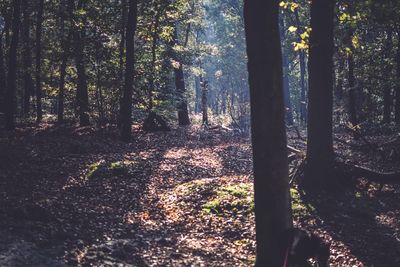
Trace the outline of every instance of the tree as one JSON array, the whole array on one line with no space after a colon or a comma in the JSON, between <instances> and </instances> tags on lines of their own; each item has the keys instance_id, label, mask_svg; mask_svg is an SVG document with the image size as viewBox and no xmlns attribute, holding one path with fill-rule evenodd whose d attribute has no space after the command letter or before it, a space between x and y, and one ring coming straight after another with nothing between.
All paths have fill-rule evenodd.
<instances>
[{"instance_id":1,"label":"tree","mask_svg":"<svg viewBox=\"0 0 400 267\"><path fill-rule=\"evenodd\" d=\"M12 3L13 10L12 25L12 36L9 51L8 69L7 86L5 94L5 127L7 130L11 130L15 129L15 120L16 96L16 91L17 57L17 51L19 39L20 19L20 14L21 0L14 0Z\"/></svg>"},{"instance_id":2,"label":"tree","mask_svg":"<svg viewBox=\"0 0 400 267\"><path fill-rule=\"evenodd\" d=\"M42 45L41 47L42 32L43 15L44 7L44 0L40 0L38 6L37 14L36 29L36 100L37 120L36 118L37 123L40 123L42 119L43 114L42 107L42 86L41 82L42 68L41 62L42 58Z\"/></svg>"},{"instance_id":3,"label":"tree","mask_svg":"<svg viewBox=\"0 0 400 267\"><path fill-rule=\"evenodd\" d=\"M286 113L286 121L288 125L293 125L294 123L292 108L292 106L290 97L289 70L289 64L288 53L285 48L285 46L282 46L282 52L283 74L284 101ZM281 39L285 40L285 22L283 18L283 13L280 17L280 33Z\"/></svg>"},{"instance_id":4,"label":"tree","mask_svg":"<svg viewBox=\"0 0 400 267\"><path fill-rule=\"evenodd\" d=\"M178 124L181 126L185 126L190 124L189 114L188 109L187 103L185 97L185 93L186 89L185 84L183 68L183 64L180 62L178 62L179 66L174 66L175 84L178 101L177 107L178 111ZM177 27L176 23L175 22L174 29L174 33L171 44L172 47L179 44L178 38ZM188 45L187 44L187 36L186 39L184 46Z\"/></svg>"},{"instance_id":5,"label":"tree","mask_svg":"<svg viewBox=\"0 0 400 267\"><path fill-rule=\"evenodd\" d=\"M0 37L0 113L2 113L4 108L4 100L6 88L6 76L4 62L3 40L3 35L1 32Z\"/></svg>"},{"instance_id":6,"label":"tree","mask_svg":"<svg viewBox=\"0 0 400 267\"><path fill-rule=\"evenodd\" d=\"M245 25L247 48L250 91L254 176L255 204L257 253L256 266L263 267L267 266L276 267L282 267L285 250L279 246L282 232L292 226L288 177L288 167L286 145L286 136L284 118L284 103L283 99L281 49L280 44L278 18L278 1L250 0L245 1L244 10Z\"/></svg>"},{"instance_id":7,"label":"tree","mask_svg":"<svg viewBox=\"0 0 400 267\"><path fill-rule=\"evenodd\" d=\"M128 18L126 30L126 49L125 72L125 81L120 111L121 135L122 140L129 141L131 137L132 111L132 96L133 92L134 72L134 38L137 25L137 0L129 0L129 5Z\"/></svg>"},{"instance_id":8,"label":"tree","mask_svg":"<svg viewBox=\"0 0 400 267\"><path fill-rule=\"evenodd\" d=\"M396 66L396 72L397 84L395 92L395 120L397 125L400 125L400 25L398 25L397 28L397 36L398 40L397 45Z\"/></svg>"},{"instance_id":9,"label":"tree","mask_svg":"<svg viewBox=\"0 0 400 267\"><path fill-rule=\"evenodd\" d=\"M34 86L33 81L31 73L32 69L32 60L30 43L30 17L29 6L30 2L26 0L26 2L23 6L23 28L22 32L23 52L23 89L23 104L22 108L24 116L28 116L30 107L30 98L32 94L33 96Z\"/></svg>"},{"instance_id":10,"label":"tree","mask_svg":"<svg viewBox=\"0 0 400 267\"><path fill-rule=\"evenodd\" d=\"M75 0L69 0L69 10L73 26L72 34L74 46L74 52L75 62L77 73L77 85L76 100L79 111L79 118L81 126L87 126L90 124L89 117L89 105L88 92L86 71L85 67L84 40L84 29L81 28L86 26L84 23L80 24L79 20L82 15L75 12ZM78 0L78 7L79 11L84 10L84 0Z\"/></svg>"},{"instance_id":11,"label":"tree","mask_svg":"<svg viewBox=\"0 0 400 267\"><path fill-rule=\"evenodd\" d=\"M71 30L66 38L65 33L65 21L66 17L65 10L66 6L64 0L61 0L59 9L60 17L60 39L62 50L60 69L59 91L58 94L58 107L57 111L58 119L59 124L64 122L64 108L65 86L65 82L67 63L70 51L70 42Z\"/></svg>"},{"instance_id":12,"label":"tree","mask_svg":"<svg viewBox=\"0 0 400 267\"><path fill-rule=\"evenodd\" d=\"M333 167L333 139L332 135L333 91L333 29L334 1L314 0L311 5L311 30L309 49L309 90L308 95L309 99L308 106L308 119L307 164L304 184L310 187L317 187L327 183Z\"/></svg>"}]
</instances>

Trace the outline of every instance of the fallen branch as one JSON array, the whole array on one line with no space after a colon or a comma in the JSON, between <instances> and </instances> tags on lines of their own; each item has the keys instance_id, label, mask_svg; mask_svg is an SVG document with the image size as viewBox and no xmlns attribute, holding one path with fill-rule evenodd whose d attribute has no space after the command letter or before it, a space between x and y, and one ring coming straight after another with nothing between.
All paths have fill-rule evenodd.
<instances>
[{"instance_id":1,"label":"fallen branch","mask_svg":"<svg viewBox=\"0 0 400 267\"><path fill-rule=\"evenodd\" d=\"M339 170L349 174L353 177L358 178L364 178L368 180L368 181L375 182L381 184L400 184L400 172L378 172L365 167L360 166L356 165L353 165L341 162L337 162L336 165Z\"/></svg>"}]
</instances>

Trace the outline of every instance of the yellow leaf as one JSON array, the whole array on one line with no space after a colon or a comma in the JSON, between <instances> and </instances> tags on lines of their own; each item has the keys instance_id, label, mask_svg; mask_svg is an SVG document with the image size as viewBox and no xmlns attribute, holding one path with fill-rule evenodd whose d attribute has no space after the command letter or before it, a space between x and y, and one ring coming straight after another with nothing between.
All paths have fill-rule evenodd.
<instances>
[{"instance_id":1,"label":"yellow leaf","mask_svg":"<svg viewBox=\"0 0 400 267\"><path fill-rule=\"evenodd\" d=\"M290 26L288 29L289 32L295 32L297 29L298 28L294 26Z\"/></svg>"}]
</instances>

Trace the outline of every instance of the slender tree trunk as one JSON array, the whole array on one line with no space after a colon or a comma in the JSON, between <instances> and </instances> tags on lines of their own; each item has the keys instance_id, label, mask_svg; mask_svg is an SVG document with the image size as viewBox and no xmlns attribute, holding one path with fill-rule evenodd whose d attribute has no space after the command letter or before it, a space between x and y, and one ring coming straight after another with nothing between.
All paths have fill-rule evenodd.
<instances>
[{"instance_id":1,"label":"slender tree trunk","mask_svg":"<svg viewBox=\"0 0 400 267\"><path fill-rule=\"evenodd\" d=\"M195 77L195 113L199 113L201 110L201 90L200 79L199 77Z\"/></svg>"},{"instance_id":2,"label":"slender tree trunk","mask_svg":"<svg viewBox=\"0 0 400 267\"><path fill-rule=\"evenodd\" d=\"M306 88L306 55L304 51L300 49L299 54L300 76L300 107L300 122L305 123L307 123L307 109ZM301 22L299 16L297 8L294 13L297 26L297 28L301 28ZM300 43L301 39L301 38L297 39Z\"/></svg>"},{"instance_id":3,"label":"slender tree trunk","mask_svg":"<svg viewBox=\"0 0 400 267\"><path fill-rule=\"evenodd\" d=\"M383 118L383 123L390 123L391 121L392 99L392 97L390 79L389 79L384 86L384 98L383 96L384 101ZM389 27L386 32L387 34L387 41L384 54L382 55L384 60L385 57L389 59L391 58L392 54L393 41L392 38L392 29ZM392 77L391 72L392 74L392 68L390 64L384 64L384 67L385 66L383 71L389 75L389 77Z\"/></svg>"},{"instance_id":4,"label":"slender tree trunk","mask_svg":"<svg viewBox=\"0 0 400 267\"><path fill-rule=\"evenodd\" d=\"M202 125L208 126L209 122L208 121L208 82L206 81L201 82L202 88Z\"/></svg>"},{"instance_id":5,"label":"slender tree trunk","mask_svg":"<svg viewBox=\"0 0 400 267\"><path fill-rule=\"evenodd\" d=\"M65 35L65 23L66 15L64 10L66 6L64 1L61 1L60 6L60 37L62 49L63 49L61 62L60 67L60 79L59 83L58 102L58 108L57 112L58 118L58 123L64 123L64 103L65 87L65 83L66 71L67 63L70 51L70 44L71 30L70 30L67 38Z\"/></svg>"},{"instance_id":6,"label":"slender tree trunk","mask_svg":"<svg viewBox=\"0 0 400 267\"><path fill-rule=\"evenodd\" d=\"M398 26L397 31L397 36L398 38L397 47L396 66L397 82L395 98L395 121L397 125L400 125L400 26Z\"/></svg>"},{"instance_id":7,"label":"slender tree trunk","mask_svg":"<svg viewBox=\"0 0 400 267\"><path fill-rule=\"evenodd\" d=\"M12 34L8 56L9 56L8 64L8 68L7 87L5 94L5 101L4 105L5 111L5 128L8 130L15 130L15 119L16 97L16 83L17 61L17 51L19 39L20 18L20 14L21 0L13 0L12 5L13 9L12 26Z\"/></svg>"},{"instance_id":8,"label":"slender tree trunk","mask_svg":"<svg viewBox=\"0 0 400 267\"><path fill-rule=\"evenodd\" d=\"M174 67L175 82L176 92L178 100L177 99L178 120L178 124L181 126L185 126L190 124L190 122L187 103L185 98L185 94L186 90L184 77L183 66L183 65L180 61L179 64L178 68ZM173 40L171 43L171 47L173 47L179 43L178 39L178 35L176 27L176 25L174 25L174 35ZM185 46L186 44L187 38L186 40L185 38Z\"/></svg>"},{"instance_id":9,"label":"slender tree trunk","mask_svg":"<svg viewBox=\"0 0 400 267\"><path fill-rule=\"evenodd\" d=\"M354 65L354 59L352 54L349 54L347 58L348 69L348 73L349 99L349 104L348 102L349 109L349 113L350 123L355 127L358 123L357 113L356 102L356 89L357 89L355 85ZM359 138L356 135L355 138Z\"/></svg>"},{"instance_id":10,"label":"slender tree trunk","mask_svg":"<svg viewBox=\"0 0 400 267\"><path fill-rule=\"evenodd\" d=\"M132 100L134 77L134 39L137 23L137 0L129 0L128 23L126 29L126 41L125 80L123 95L120 111L121 133L121 139L128 142L131 138L132 110Z\"/></svg>"},{"instance_id":11,"label":"slender tree trunk","mask_svg":"<svg viewBox=\"0 0 400 267\"><path fill-rule=\"evenodd\" d=\"M341 58L338 59L339 63L339 64L337 76L337 82L335 90L336 94L336 97L339 103L343 98L343 88L344 84L343 79L343 73L345 65L345 63L343 59Z\"/></svg>"},{"instance_id":12,"label":"slender tree trunk","mask_svg":"<svg viewBox=\"0 0 400 267\"><path fill-rule=\"evenodd\" d=\"M32 69L32 60L31 56L30 37L30 23L29 12L28 7L30 2L26 1L25 5L22 5L23 9L22 14L23 12L23 31L22 33L23 51L23 102L22 109L25 116L29 116L30 106L30 98L33 94L34 86L32 77L31 73Z\"/></svg>"},{"instance_id":13,"label":"slender tree trunk","mask_svg":"<svg viewBox=\"0 0 400 267\"><path fill-rule=\"evenodd\" d=\"M155 90L156 60L156 51L158 38L159 16L158 9L157 12L156 16L155 14L155 19L153 32L153 36L151 53L152 57L151 66L151 75L149 84L148 101L148 111L151 112L153 108L153 95Z\"/></svg>"},{"instance_id":14,"label":"slender tree trunk","mask_svg":"<svg viewBox=\"0 0 400 267\"><path fill-rule=\"evenodd\" d=\"M310 188L314 188L329 185L334 156L333 151L332 123L333 103L333 30L334 0L314 0L311 5L311 24L312 30L310 38L309 64L308 121L307 162L305 177L305 185Z\"/></svg>"},{"instance_id":15,"label":"slender tree trunk","mask_svg":"<svg viewBox=\"0 0 400 267\"><path fill-rule=\"evenodd\" d=\"M89 104L87 82L86 72L85 68L84 47L84 29L80 29L80 27L77 22L78 18L74 15L75 9L75 4L74 0L69 0L69 6L72 22L74 26L73 31L74 53L75 61L77 72L77 90L76 99L79 112L80 126L86 126L90 125L89 116ZM78 4L78 8L83 8L84 6L83 0L79 0ZM84 22L82 26L84 28Z\"/></svg>"},{"instance_id":16,"label":"slender tree trunk","mask_svg":"<svg viewBox=\"0 0 400 267\"><path fill-rule=\"evenodd\" d=\"M292 107L290 96L289 72L289 62L288 57L285 50L285 46L282 45L282 52L283 74L283 80L284 100L286 119L286 121L288 125L292 125L294 124ZM282 41L281 43L283 44L285 40L285 25L283 17L283 14L281 14L280 19L280 34Z\"/></svg>"},{"instance_id":17,"label":"slender tree trunk","mask_svg":"<svg viewBox=\"0 0 400 267\"><path fill-rule=\"evenodd\" d=\"M37 18L36 25L36 106L37 116L36 120L39 124L42 120L43 115L42 110L42 95L41 72L41 55L42 51L41 44L42 29L43 17L44 4L44 0L40 0L38 6Z\"/></svg>"},{"instance_id":18,"label":"slender tree trunk","mask_svg":"<svg viewBox=\"0 0 400 267\"><path fill-rule=\"evenodd\" d=\"M300 51L299 53L300 69L300 86L301 90L300 97L300 119L303 123L307 123L307 105L306 86L306 59L305 61L306 56L304 51Z\"/></svg>"},{"instance_id":19,"label":"slender tree trunk","mask_svg":"<svg viewBox=\"0 0 400 267\"><path fill-rule=\"evenodd\" d=\"M247 48L251 106L251 118L253 153L255 201L256 235L257 246L256 251L256 267L282 267L286 249L280 246L283 232L292 226L289 190L287 153L286 148L286 136L284 118L284 105L282 81L282 64L278 20L278 1L253 0L244 2L244 13Z\"/></svg>"},{"instance_id":20,"label":"slender tree trunk","mask_svg":"<svg viewBox=\"0 0 400 267\"><path fill-rule=\"evenodd\" d=\"M126 26L127 0L121 0L121 39L119 47L119 54L120 74L120 78L121 82L123 80L124 72L124 64L125 48L125 44L126 40L125 35Z\"/></svg>"},{"instance_id":21,"label":"slender tree trunk","mask_svg":"<svg viewBox=\"0 0 400 267\"><path fill-rule=\"evenodd\" d=\"M6 89L6 75L4 63L3 41L3 37L1 33L0 35L0 113L4 112L4 107L5 103L4 100Z\"/></svg>"}]
</instances>

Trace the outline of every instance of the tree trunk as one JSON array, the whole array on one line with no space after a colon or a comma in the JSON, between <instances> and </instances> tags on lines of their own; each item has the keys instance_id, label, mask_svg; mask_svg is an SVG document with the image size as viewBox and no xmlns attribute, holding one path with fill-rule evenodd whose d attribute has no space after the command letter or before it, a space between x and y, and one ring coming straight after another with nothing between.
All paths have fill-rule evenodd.
<instances>
[{"instance_id":1,"label":"tree trunk","mask_svg":"<svg viewBox=\"0 0 400 267\"><path fill-rule=\"evenodd\" d=\"M289 62L288 57L285 50L285 46L282 45L282 52L283 74L283 80L284 100L286 119L286 121L288 125L293 125L294 123L293 118L293 114L290 96L289 72ZM280 17L280 33L282 40L282 44L284 44L285 40L285 25L284 21L283 16L282 14Z\"/></svg>"},{"instance_id":2,"label":"tree trunk","mask_svg":"<svg viewBox=\"0 0 400 267\"><path fill-rule=\"evenodd\" d=\"M317 188L321 186L327 186L330 179L329 175L333 167L333 147L332 126L333 104L333 28L334 0L313 0L311 7L311 24L312 30L310 38L309 65L308 119L307 164L305 175L305 186L312 188Z\"/></svg>"},{"instance_id":3,"label":"tree trunk","mask_svg":"<svg viewBox=\"0 0 400 267\"><path fill-rule=\"evenodd\" d=\"M69 31L68 37L65 37L65 21L66 15L64 10L66 7L64 1L61 1L60 6L60 37L61 45L63 50L62 53L62 57L60 67L60 79L59 83L58 102L58 108L57 112L58 116L58 123L64 123L64 104L65 84L66 70L68 58L69 56L71 31Z\"/></svg>"},{"instance_id":4,"label":"tree trunk","mask_svg":"<svg viewBox=\"0 0 400 267\"><path fill-rule=\"evenodd\" d=\"M131 137L132 111L132 100L134 77L134 37L136 29L137 23L137 0L129 0L128 23L126 29L126 44L125 77L125 81L122 100L120 110L120 119L121 127L120 129L121 139L125 141L130 141Z\"/></svg>"},{"instance_id":5,"label":"tree trunk","mask_svg":"<svg viewBox=\"0 0 400 267\"><path fill-rule=\"evenodd\" d=\"M32 69L32 62L30 42L30 22L28 6L29 0L23 6L22 4L23 10L23 30L22 34L23 50L23 89L23 101L22 110L24 115L27 116L29 115L30 107L30 98L33 94L34 86L32 77L31 73Z\"/></svg>"},{"instance_id":6,"label":"tree trunk","mask_svg":"<svg viewBox=\"0 0 400 267\"><path fill-rule=\"evenodd\" d=\"M43 17L44 4L44 0L40 0L38 6L37 14L36 29L36 105L37 117L36 119L37 123L40 123L42 119L43 114L42 111L42 96L41 73L41 54L42 50L41 45L42 27Z\"/></svg>"},{"instance_id":7,"label":"tree trunk","mask_svg":"<svg viewBox=\"0 0 400 267\"><path fill-rule=\"evenodd\" d=\"M304 51L300 49L299 54L300 75L300 122L305 123L307 123L307 110L306 89L306 56ZM294 13L297 26L297 28L301 28L301 22L299 16L297 8ZM299 37L298 42L302 41Z\"/></svg>"},{"instance_id":8,"label":"tree trunk","mask_svg":"<svg viewBox=\"0 0 400 267\"><path fill-rule=\"evenodd\" d=\"M73 31L74 53L77 72L77 90L76 99L79 112L80 126L86 126L90 125L89 116L89 104L87 82L86 72L85 68L84 49L84 29L80 29L77 16L74 15L75 9L75 4L74 0L69 0L69 6L72 22L74 26ZM83 0L78 1L78 8L83 8Z\"/></svg>"},{"instance_id":9,"label":"tree trunk","mask_svg":"<svg viewBox=\"0 0 400 267\"><path fill-rule=\"evenodd\" d=\"M398 42L397 43L398 47L397 47L396 66L396 72L397 82L395 98L395 120L397 125L400 125L400 26L398 26L397 31Z\"/></svg>"},{"instance_id":10,"label":"tree trunk","mask_svg":"<svg viewBox=\"0 0 400 267\"><path fill-rule=\"evenodd\" d=\"M156 52L158 36L159 21L160 17L159 12L160 11L156 10L154 26L152 34L153 36L151 54L152 58L151 65L151 75L149 83L148 100L148 111L151 112L153 108L153 96L155 89L155 85L156 65Z\"/></svg>"},{"instance_id":11,"label":"tree trunk","mask_svg":"<svg viewBox=\"0 0 400 267\"><path fill-rule=\"evenodd\" d=\"M390 64L385 64L382 66L385 66L383 72L388 74L388 78L389 77L384 85L384 93L383 100L384 98L383 118L383 123L390 123L391 121L392 100L390 78L392 77L391 72L392 72L392 68ZM383 63L386 56L389 60L392 56L392 49L393 45L392 34L392 29L389 27L386 32L387 34L387 41L383 56L382 54L383 59Z\"/></svg>"},{"instance_id":12,"label":"tree trunk","mask_svg":"<svg viewBox=\"0 0 400 267\"><path fill-rule=\"evenodd\" d=\"M17 60L17 51L19 38L20 18L20 14L21 0L14 0L12 3L13 10L12 25L12 34L8 56L9 56L8 67L7 88L5 94L5 101L4 105L5 111L5 128L8 130L15 130L15 122L16 94L16 82Z\"/></svg>"},{"instance_id":13,"label":"tree trunk","mask_svg":"<svg viewBox=\"0 0 400 267\"><path fill-rule=\"evenodd\" d=\"M345 63L343 59L341 58L338 59L339 63L339 64L337 76L337 82L335 90L336 94L336 98L338 102L342 102L341 101L343 98L343 73L345 65Z\"/></svg>"},{"instance_id":14,"label":"tree trunk","mask_svg":"<svg viewBox=\"0 0 400 267\"><path fill-rule=\"evenodd\" d=\"M178 68L174 67L175 83L177 97L178 123L181 126L185 126L190 124L189 114L188 109L187 103L185 97L186 88L185 85L183 67L182 63L179 62L179 64ZM174 35L172 43L171 41L171 46L173 47L179 43L176 25L174 25Z\"/></svg>"},{"instance_id":15,"label":"tree trunk","mask_svg":"<svg viewBox=\"0 0 400 267\"><path fill-rule=\"evenodd\" d=\"M282 63L279 33L278 16L278 1L253 0L244 2L244 12L247 47L250 91L254 176L255 204L257 254L256 261L256 267L282 267L284 260L285 248L279 245L282 239L282 233L292 226L289 190L288 167L286 144L286 137L284 117L284 105L282 81Z\"/></svg>"},{"instance_id":16,"label":"tree trunk","mask_svg":"<svg viewBox=\"0 0 400 267\"><path fill-rule=\"evenodd\" d=\"M4 63L3 41L3 37L1 33L0 36L0 113L4 112L5 98L4 100L6 89L6 75Z\"/></svg>"},{"instance_id":17,"label":"tree trunk","mask_svg":"<svg viewBox=\"0 0 400 267\"><path fill-rule=\"evenodd\" d=\"M195 113L199 113L201 110L201 91L200 78L196 76L195 79L195 109Z\"/></svg>"},{"instance_id":18,"label":"tree trunk","mask_svg":"<svg viewBox=\"0 0 400 267\"><path fill-rule=\"evenodd\" d=\"M202 125L208 126L209 122L208 121L208 83L207 81L203 81L202 83L201 81L202 91Z\"/></svg>"},{"instance_id":19,"label":"tree trunk","mask_svg":"<svg viewBox=\"0 0 400 267\"><path fill-rule=\"evenodd\" d=\"M124 72L124 63L125 49L126 35L125 37L126 23L126 16L127 0L121 0L121 34L121 39L119 47L119 57L120 71L119 76L120 74L120 78L121 82L123 80Z\"/></svg>"},{"instance_id":20,"label":"tree trunk","mask_svg":"<svg viewBox=\"0 0 400 267\"><path fill-rule=\"evenodd\" d=\"M348 94L349 100L348 104L350 123L355 127L358 123L357 111L356 104L356 91L354 71L354 59L352 54L351 54L347 56L348 70L348 76L349 96ZM357 138L357 136L354 137Z\"/></svg>"}]
</instances>

